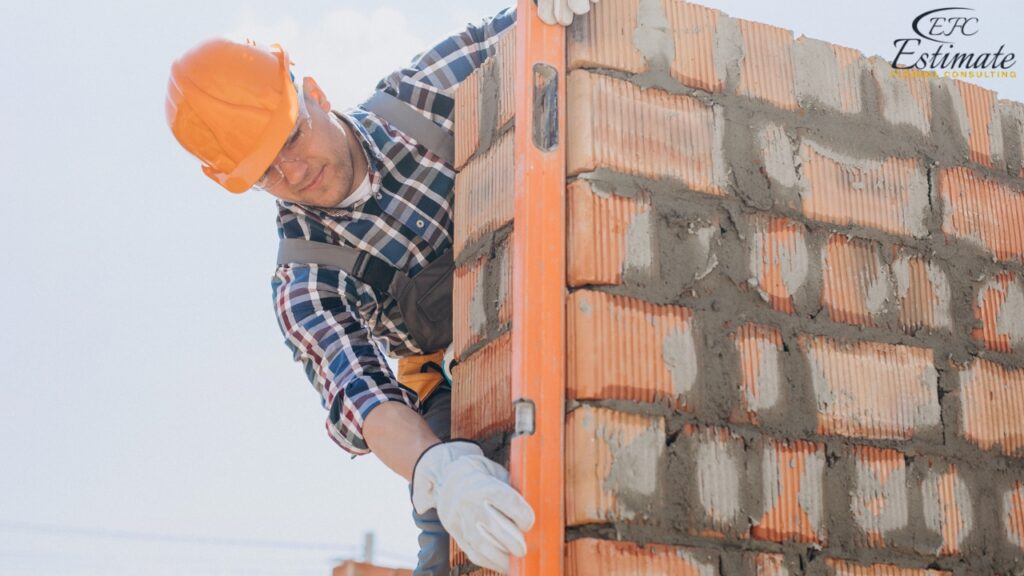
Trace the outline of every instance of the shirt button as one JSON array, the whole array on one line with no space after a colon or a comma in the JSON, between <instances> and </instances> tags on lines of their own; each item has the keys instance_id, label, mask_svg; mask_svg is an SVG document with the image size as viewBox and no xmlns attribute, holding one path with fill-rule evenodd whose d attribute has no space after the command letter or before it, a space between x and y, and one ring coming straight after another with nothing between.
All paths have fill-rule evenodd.
<instances>
[{"instance_id":1,"label":"shirt button","mask_svg":"<svg viewBox=\"0 0 1024 576\"><path fill-rule=\"evenodd\" d=\"M375 198L379 200L382 198L382 194L378 192L378 193L375 194Z\"/></svg>"},{"instance_id":2,"label":"shirt button","mask_svg":"<svg viewBox=\"0 0 1024 576\"><path fill-rule=\"evenodd\" d=\"M425 224L423 220L421 220L423 219L417 220L416 225L419 228L423 228Z\"/></svg>"}]
</instances>

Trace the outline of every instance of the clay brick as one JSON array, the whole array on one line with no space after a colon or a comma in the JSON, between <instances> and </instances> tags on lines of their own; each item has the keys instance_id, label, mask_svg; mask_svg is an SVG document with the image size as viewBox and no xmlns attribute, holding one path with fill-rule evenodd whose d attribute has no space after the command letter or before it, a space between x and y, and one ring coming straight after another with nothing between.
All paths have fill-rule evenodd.
<instances>
[{"instance_id":1,"label":"clay brick","mask_svg":"<svg viewBox=\"0 0 1024 576\"><path fill-rule=\"evenodd\" d=\"M784 380L781 362L784 347L781 334L776 328L749 324L745 324L738 328L732 339L738 351L740 364L740 381L741 391L739 412L732 417L732 421L739 422L760 423L760 413L775 407L779 400Z\"/></svg>"},{"instance_id":2,"label":"clay brick","mask_svg":"<svg viewBox=\"0 0 1024 576\"><path fill-rule=\"evenodd\" d=\"M455 151L455 168L460 171L480 147L482 136L493 134L495 130L503 126L513 118L515 103L515 25L502 32L495 43L491 56L462 82L456 86L454 93L455 107L454 119ZM485 114L489 109L492 114Z\"/></svg>"},{"instance_id":3,"label":"clay brick","mask_svg":"<svg viewBox=\"0 0 1024 576\"><path fill-rule=\"evenodd\" d=\"M772 439L766 442L763 453L762 473L765 514L751 529L752 536L757 539L781 542L792 541L826 544L827 536L823 521L823 474L825 467L824 446L819 444L805 441L783 442Z\"/></svg>"},{"instance_id":4,"label":"clay brick","mask_svg":"<svg viewBox=\"0 0 1024 576\"><path fill-rule=\"evenodd\" d=\"M568 188L567 283L572 286L608 284L613 285L620 284L627 269L648 272L652 265L654 233L651 220L651 205L649 195L640 193L633 198L594 191L595 185L586 180L575 180Z\"/></svg>"},{"instance_id":5,"label":"clay brick","mask_svg":"<svg viewBox=\"0 0 1024 576\"><path fill-rule=\"evenodd\" d=\"M481 440L499 432L511 432L514 427L514 415L511 400L511 332L507 332L457 364L452 371L453 381L451 407L451 437Z\"/></svg>"},{"instance_id":6,"label":"clay brick","mask_svg":"<svg viewBox=\"0 0 1024 576\"><path fill-rule=\"evenodd\" d=\"M602 540L585 538L574 540L567 545L566 576L622 575L667 576L717 576L717 556L712 553L704 553L667 545L649 544L642 547L630 542Z\"/></svg>"},{"instance_id":7,"label":"clay brick","mask_svg":"<svg viewBox=\"0 0 1024 576\"><path fill-rule=\"evenodd\" d=\"M883 58L876 56L870 58L868 63L879 91L881 109L885 119L895 125L907 125L915 128L925 135L930 134L931 108L930 86L927 78L895 75L890 63Z\"/></svg>"},{"instance_id":8,"label":"clay brick","mask_svg":"<svg viewBox=\"0 0 1024 576\"><path fill-rule=\"evenodd\" d=\"M476 151L479 146L480 82L482 71L478 68L460 83L456 86L454 94L455 107L454 118L455 158L455 170L461 170L468 160Z\"/></svg>"},{"instance_id":9,"label":"clay brick","mask_svg":"<svg viewBox=\"0 0 1024 576\"><path fill-rule=\"evenodd\" d=\"M839 72L840 109L843 113L854 114L861 112L862 108L861 93L861 80L862 74L868 67L868 63L861 52L854 49L836 45L831 45L837 60Z\"/></svg>"},{"instance_id":10,"label":"clay brick","mask_svg":"<svg viewBox=\"0 0 1024 576\"><path fill-rule=\"evenodd\" d=\"M751 282L765 301L774 309L789 313L795 313L794 296L806 283L809 266L809 260L806 239L806 231L803 225L780 217L758 216L751 219L750 262Z\"/></svg>"},{"instance_id":11,"label":"clay brick","mask_svg":"<svg viewBox=\"0 0 1024 576\"><path fill-rule=\"evenodd\" d=\"M636 35L642 25L639 18L640 0L608 0L594 5L588 15L575 20L567 35L568 69L589 68L611 69L632 73L641 73L648 69L647 59L653 58L668 63L672 77L684 85L707 91L721 91L724 83L724 64L716 60L716 36L718 20L725 17L719 11L695 4L673 0L661 0L661 5L670 27L672 54L645 47L647 55L636 44ZM656 33L645 27L641 33L651 40ZM669 44L662 42L660 48Z\"/></svg>"},{"instance_id":12,"label":"clay brick","mask_svg":"<svg viewBox=\"0 0 1024 576\"><path fill-rule=\"evenodd\" d=\"M802 108L812 108L816 107L849 113L857 113L861 111L860 90L860 74L866 62L858 51L830 44L826 42L801 36L793 45L794 72L797 101Z\"/></svg>"},{"instance_id":13,"label":"clay brick","mask_svg":"<svg viewBox=\"0 0 1024 576\"><path fill-rule=\"evenodd\" d=\"M471 574L474 576L501 576L498 572L487 569L476 567L471 571L468 569L471 564L464 551L459 548L454 538L449 538L449 565L453 568L460 567L458 574Z\"/></svg>"},{"instance_id":14,"label":"clay brick","mask_svg":"<svg viewBox=\"0 0 1024 576\"><path fill-rule=\"evenodd\" d=\"M987 251L1000 260L1024 261L1024 194L1019 190L984 178L966 167L941 169L939 176L939 186L944 206L943 231L947 236L967 241Z\"/></svg>"},{"instance_id":15,"label":"clay brick","mask_svg":"<svg viewBox=\"0 0 1024 576\"><path fill-rule=\"evenodd\" d=\"M672 94L653 89L643 90L629 82L576 69L568 75L567 114L567 170L570 177L602 167L627 174L657 179L668 178L679 180L695 191L718 195L724 194L725 166L723 155L723 120L720 112L692 97Z\"/></svg>"},{"instance_id":16,"label":"clay brick","mask_svg":"<svg viewBox=\"0 0 1024 576\"><path fill-rule=\"evenodd\" d=\"M686 465L693 467L696 481L697 500L694 512L700 516L695 523L684 523L693 530L698 525L706 528L699 535L711 537L746 537L748 528L745 512L742 508L741 488L746 488L746 469L744 440L724 428L699 427L687 424L684 428L685 441L692 450L693 462Z\"/></svg>"},{"instance_id":17,"label":"clay brick","mask_svg":"<svg viewBox=\"0 0 1024 576\"><path fill-rule=\"evenodd\" d=\"M671 67L672 76L683 85L711 92L720 92L724 89L726 55L718 52L720 22L731 20L719 11L692 3L673 0L662 0L672 30L675 52Z\"/></svg>"},{"instance_id":18,"label":"clay brick","mask_svg":"<svg viewBox=\"0 0 1024 576\"><path fill-rule=\"evenodd\" d=\"M957 80L949 80L944 82L953 104L953 108L959 122L961 133L967 141L970 161L994 168L1001 162L1003 154L1003 138L996 93L977 85Z\"/></svg>"},{"instance_id":19,"label":"clay brick","mask_svg":"<svg viewBox=\"0 0 1024 576\"><path fill-rule=\"evenodd\" d=\"M803 213L814 219L841 225L861 225L894 234L921 238L927 236L926 218L929 212L929 185L922 162L909 158L889 157L881 161L848 157L806 139L800 149L803 171L801 196Z\"/></svg>"},{"instance_id":20,"label":"clay brick","mask_svg":"<svg viewBox=\"0 0 1024 576\"><path fill-rule=\"evenodd\" d=\"M794 71L791 50L793 39L791 31L761 23L738 19L742 39L743 55L741 62L740 78L737 90L738 94L764 100L780 108L794 110L798 108L794 86Z\"/></svg>"},{"instance_id":21,"label":"clay brick","mask_svg":"<svg viewBox=\"0 0 1024 576\"><path fill-rule=\"evenodd\" d=\"M643 72L646 68L643 55L634 43L634 35L638 26L638 12L640 0L610 0L595 3L588 14L575 18L567 33L567 70L574 70L580 68L603 68L635 73Z\"/></svg>"},{"instance_id":22,"label":"clay brick","mask_svg":"<svg viewBox=\"0 0 1024 576\"><path fill-rule=\"evenodd\" d=\"M495 53L493 57L499 70L498 113L496 128L501 128L513 119L515 113L516 35L514 24L502 32L495 46Z\"/></svg>"},{"instance_id":23,"label":"clay brick","mask_svg":"<svg viewBox=\"0 0 1024 576\"><path fill-rule=\"evenodd\" d=\"M934 553L945 556L959 554L964 541L973 529L974 521L970 491L954 464L946 464L928 461L929 469L923 482L922 491L925 524L927 528L941 535L941 544Z\"/></svg>"},{"instance_id":24,"label":"clay brick","mask_svg":"<svg viewBox=\"0 0 1024 576\"><path fill-rule=\"evenodd\" d=\"M988 361L979 359L960 371L960 395L962 432L965 438L985 450L999 449L1005 455L1021 455L1021 450L1024 446L1024 419L1020 418L1024 411L1024 370L1012 370Z\"/></svg>"},{"instance_id":25,"label":"clay brick","mask_svg":"<svg viewBox=\"0 0 1024 576\"><path fill-rule=\"evenodd\" d=\"M1003 498L1002 521L1008 541L1017 548L1024 550L1024 482L1017 481L1011 489L1004 493Z\"/></svg>"},{"instance_id":26,"label":"clay brick","mask_svg":"<svg viewBox=\"0 0 1024 576\"><path fill-rule=\"evenodd\" d=\"M869 326L876 325L875 319L885 312L892 299L890 273L881 256L881 247L878 243L837 234L832 234L824 247L822 260L823 280L822 302L831 319L839 322Z\"/></svg>"},{"instance_id":27,"label":"clay brick","mask_svg":"<svg viewBox=\"0 0 1024 576\"><path fill-rule=\"evenodd\" d=\"M454 254L458 259L467 245L511 222L514 214L514 132L510 130L505 133L485 154L471 161L456 178L454 188L454 219L458 223L455 227Z\"/></svg>"},{"instance_id":28,"label":"clay brick","mask_svg":"<svg viewBox=\"0 0 1024 576\"><path fill-rule=\"evenodd\" d=\"M893 264L893 270L896 281L900 325L903 330L912 334L922 329L948 329L952 326L950 310L951 292L949 281L945 273L938 265L922 256L905 253L899 254L895 247L893 252L898 255Z\"/></svg>"},{"instance_id":29,"label":"clay brick","mask_svg":"<svg viewBox=\"0 0 1024 576\"><path fill-rule=\"evenodd\" d=\"M487 331L487 320L485 280L486 257L479 259L456 268L453 280L453 345L456 358L461 359L467 349L482 340Z\"/></svg>"},{"instance_id":30,"label":"clay brick","mask_svg":"<svg viewBox=\"0 0 1024 576\"><path fill-rule=\"evenodd\" d=\"M753 576L796 576L786 564L784 556L780 554L747 554L747 562Z\"/></svg>"},{"instance_id":31,"label":"clay brick","mask_svg":"<svg viewBox=\"0 0 1024 576\"><path fill-rule=\"evenodd\" d=\"M513 259L512 252L516 235L512 232L497 250L496 262L498 279L496 299L497 309L497 322L501 326L511 323L513 306L512 293Z\"/></svg>"},{"instance_id":32,"label":"clay brick","mask_svg":"<svg viewBox=\"0 0 1024 576\"><path fill-rule=\"evenodd\" d=\"M940 409L938 399L937 372L933 364L933 352L929 349L869 342L846 344L824 337L801 336L800 345L808 359L818 410L818 434L871 438L909 439L928 428L940 425Z\"/></svg>"},{"instance_id":33,"label":"clay brick","mask_svg":"<svg viewBox=\"0 0 1024 576\"><path fill-rule=\"evenodd\" d=\"M647 512L635 503L639 500L649 500L652 505L656 505L659 464L665 449L665 424L663 418L623 413L601 408L583 406L567 414L565 447L566 455L565 501L567 526L623 520L641 520Z\"/></svg>"},{"instance_id":34,"label":"clay brick","mask_svg":"<svg viewBox=\"0 0 1024 576\"><path fill-rule=\"evenodd\" d=\"M332 576L412 576L412 570L406 569L381 567L373 564L351 560L346 560L341 565L335 566L332 572Z\"/></svg>"},{"instance_id":35,"label":"clay brick","mask_svg":"<svg viewBox=\"0 0 1024 576\"><path fill-rule=\"evenodd\" d=\"M845 561L832 558L827 558L825 562L831 576L950 576L954 574L948 571L918 568L909 568L886 564L860 565Z\"/></svg>"},{"instance_id":36,"label":"clay brick","mask_svg":"<svg viewBox=\"0 0 1024 576\"><path fill-rule=\"evenodd\" d=\"M614 399L648 403L668 399L685 401L697 381L698 371L697 341L694 336L690 310L684 307L657 305L640 300L588 290L579 290L569 295L567 315L568 398L575 400L590 399Z\"/></svg>"},{"instance_id":37,"label":"clay brick","mask_svg":"<svg viewBox=\"0 0 1024 576\"><path fill-rule=\"evenodd\" d=\"M986 282L980 290L975 307L975 317L982 323L972 331L972 336L983 343L988 349L1008 353L1019 349L1024 340L1024 289L1016 274L1009 272L1000 272Z\"/></svg>"},{"instance_id":38,"label":"clay brick","mask_svg":"<svg viewBox=\"0 0 1024 576\"><path fill-rule=\"evenodd\" d=\"M855 485L851 497L851 511L855 522L862 532L866 545L873 547L882 547L886 545L885 537L895 531L905 528L908 523L908 503L906 462L903 454L898 451L864 446L857 446L852 449L855 475Z\"/></svg>"}]
</instances>

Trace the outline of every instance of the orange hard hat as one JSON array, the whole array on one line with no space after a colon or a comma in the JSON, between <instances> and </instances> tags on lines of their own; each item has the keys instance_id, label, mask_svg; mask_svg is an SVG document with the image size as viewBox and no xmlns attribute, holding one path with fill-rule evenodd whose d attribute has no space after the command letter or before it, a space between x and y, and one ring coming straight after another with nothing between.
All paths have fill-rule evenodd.
<instances>
[{"instance_id":1,"label":"orange hard hat","mask_svg":"<svg viewBox=\"0 0 1024 576\"><path fill-rule=\"evenodd\" d=\"M165 105L166 119L175 137L184 148L203 162L202 170L206 175L231 192L240 193L250 189L268 169L293 130L298 116L297 92L293 83L288 56L279 45L268 48L221 39L213 39L199 44L172 64Z\"/></svg>"}]
</instances>

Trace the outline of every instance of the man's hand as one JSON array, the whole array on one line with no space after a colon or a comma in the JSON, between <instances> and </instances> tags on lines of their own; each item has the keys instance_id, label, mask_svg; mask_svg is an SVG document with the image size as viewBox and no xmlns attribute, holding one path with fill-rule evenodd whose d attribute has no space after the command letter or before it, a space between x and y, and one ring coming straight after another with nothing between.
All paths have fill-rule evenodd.
<instances>
[{"instance_id":1,"label":"man's hand","mask_svg":"<svg viewBox=\"0 0 1024 576\"><path fill-rule=\"evenodd\" d=\"M581 15L589 12L592 2L597 2L597 0L538 0L537 4L540 18L547 24L560 24L564 26L569 26L572 22L575 15Z\"/></svg>"},{"instance_id":2,"label":"man's hand","mask_svg":"<svg viewBox=\"0 0 1024 576\"><path fill-rule=\"evenodd\" d=\"M422 454L413 473L413 504L420 514L436 507L441 523L474 564L505 574L509 571L509 555L524 556L527 550L523 533L531 528L534 522L534 512L525 499L508 484L508 473L505 468L485 457L479 446L467 441L454 441L435 445Z\"/></svg>"}]
</instances>

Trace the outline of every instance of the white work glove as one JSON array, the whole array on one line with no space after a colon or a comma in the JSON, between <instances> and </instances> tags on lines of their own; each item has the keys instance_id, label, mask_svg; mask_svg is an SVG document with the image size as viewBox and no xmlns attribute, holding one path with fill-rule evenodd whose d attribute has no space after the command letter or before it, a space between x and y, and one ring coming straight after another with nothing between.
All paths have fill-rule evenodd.
<instances>
[{"instance_id":1,"label":"white work glove","mask_svg":"<svg viewBox=\"0 0 1024 576\"><path fill-rule=\"evenodd\" d=\"M546 24L560 24L564 26L569 26L572 22L575 15L582 15L590 11L592 1L596 2L599 0L537 0L539 16Z\"/></svg>"},{"instance_id":2,"label":"white work glove","mask_svg":"<svg viewBox=\"0 0 1024 576\"><path fill-rule=\"evenodd\" d=\"M509 568L509 553L521 558L527 552L523 533L531 528L534 522L534 512L524 498L508 484L508 473L504 467L486 458L478 445L467 441L451 441L432 446L421 455L414 469L412 499L417 512L422 514L436 507L440 522L474 564L507 575Z\"/></svg>"}]
</instances>

